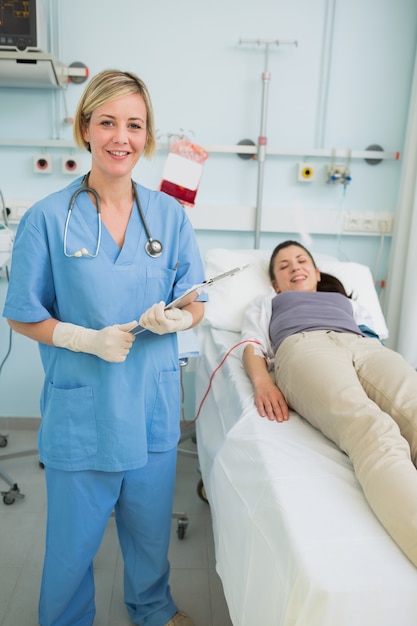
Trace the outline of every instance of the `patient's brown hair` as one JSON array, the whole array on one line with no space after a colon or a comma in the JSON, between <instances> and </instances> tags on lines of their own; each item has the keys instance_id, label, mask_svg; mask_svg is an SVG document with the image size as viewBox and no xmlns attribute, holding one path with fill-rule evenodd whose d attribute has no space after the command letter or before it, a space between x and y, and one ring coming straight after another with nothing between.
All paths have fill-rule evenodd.
<instances>
[{"instance_id":1,"label":"patient's brown hair","mask_svg":"<svg viewBox=\"0 0 417 626\"><path fill-rule=\"evenodd\" d=\"M348 295L341 281L333 275L320 271L320 280L317 284L317 291L326 292L337 292L351 299L351 294ZM275 278L274 271L274 261L276 256L281 250L291 246L296 246L302 249L308 256L311 260L315 268L318 268L312 255L306 247L297 241L287 240L282 242L276 246L272 253L269 264L269 277L272 283Z\"/></svg>"}]
</instances>

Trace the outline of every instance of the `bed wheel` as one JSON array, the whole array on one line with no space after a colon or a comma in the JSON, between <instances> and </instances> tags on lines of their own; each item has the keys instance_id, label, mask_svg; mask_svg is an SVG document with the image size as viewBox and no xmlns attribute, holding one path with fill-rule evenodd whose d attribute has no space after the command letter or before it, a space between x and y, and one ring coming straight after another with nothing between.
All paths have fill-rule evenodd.
<instances>
[{"instance_id":1,"label":"bed wheel","mask_svg":"<svg viewBox=\"0 0 417 626\"><path fill-rule=\"evenodd\" d=\"M184 517L186 518L182 518L178 519L177 528L177 535L179 540L183 540L185 536L187 527L188 527L188 518Z\"/></svg>"},{"instance_id":2,"label":"bed wheel","mask_svg":"<svg viewBox=\"0 0 417 626\"><path fill-rule=\"evenodd\" d=\"M205 489L204 484L202 479L200 479L197 485L197 493L201 500L202 500L207 503L208 503L208 501Z\"/></svg>"},{"instance_id":3,"label":"bed wheel","mask_svg":"<svg viewBox=\"0 0 417 626\"><path fill-rule=\"evenodd\" d=\"M180 540L184 539L188 526L189 520L187 514L183 512L175 512L172 514L172 518L177 520L177 535Z\"/></svg>"},{"instance_id":4,"label":"bed wheel","mask_svg":"<svg viewBox=\"0 0 417 626\"><path fill-rule=\"evenodd\" d=\"M14 503L16 499L22 499L26 496L20 492L20 489L16 483L10 488L10 490L6 492L2 490L1 494L3 497L3 503L6 505L10 505Z\"/></svg>"},{"instance_id":5,"label":"bed wheel","mask_svg":"<svg viewBox=\"0 0 417 626\"><path fill-rule=\"evenodd\" d=\"M15 498L8 493L6 493L3 497L3 503L6 505L10 505L14 503L15 502Z\"/></svg>"}]
</instances>

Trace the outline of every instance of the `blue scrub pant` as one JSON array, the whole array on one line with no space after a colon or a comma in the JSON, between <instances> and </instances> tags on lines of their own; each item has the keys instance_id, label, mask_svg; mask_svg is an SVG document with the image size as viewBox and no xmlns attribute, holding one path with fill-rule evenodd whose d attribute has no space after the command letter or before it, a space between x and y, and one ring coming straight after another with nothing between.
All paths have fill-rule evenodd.
<instances>
[{"instance_id":1,"label":"blue scrub pant","mask_svg":"<svg viewBox=\"0 0 417 626\"><path fill-rule=\"evenodd\" d=\"M124 586L125 602L132 622L141 626L164 626L177 611L168 583L170 565L167 557L169 544L177 452L176 448L165 453L149 453L147 466L139 469L122 472L83 471L63 471L45 467L48 501L48 514L46 534L46 546L39 607L39 622L41 626L92 626L95 615L93 560L100 546L109 517L114 508L119 539L124 561Z\"/></svg>"}]
</instances>

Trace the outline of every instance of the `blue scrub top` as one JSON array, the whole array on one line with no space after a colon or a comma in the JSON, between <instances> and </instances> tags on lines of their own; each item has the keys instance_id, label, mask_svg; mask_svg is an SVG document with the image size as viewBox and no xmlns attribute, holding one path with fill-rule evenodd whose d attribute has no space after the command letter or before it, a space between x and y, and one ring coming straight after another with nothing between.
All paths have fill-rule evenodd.
<instances>
[{"instance_id":1,"label":"blue scrub top","mask_svg":"<svg viewBox=\"0 0 417 626\"><path fill-rule=\"evenodd\" d=\"M193 230L181 204L168 195L136 185L143 212L153 237L161 241L164 247L161 257L151 259L145 251L147 237L138 212L134 207L127 228L124 245L121 250L103 224L100 250L97 257L66 258L63 251L63 233L71 196L81 186L82 178L35 204L24 216L19 225L14 244L9 285L3 316L21 322L38 322L50 317L94 329L138 320L143 312L158 301L169 302L193 285L204 280L204 271ZM159 336L148 331L137 336L125 363L109 363L93 355L73 352L66 349L39 344L45 377L41 398L41 425L39 433L40 460L55 469L121 471L138 468L146 464L148 451L157 452L172 449L178 443L180 420L180 385L177 340L176 333ZM72 213L67 236L67 253L72 253L84 247L94 253L97 242L97 212L87 192L77 197Z\"/></svg>"}]
</instances>

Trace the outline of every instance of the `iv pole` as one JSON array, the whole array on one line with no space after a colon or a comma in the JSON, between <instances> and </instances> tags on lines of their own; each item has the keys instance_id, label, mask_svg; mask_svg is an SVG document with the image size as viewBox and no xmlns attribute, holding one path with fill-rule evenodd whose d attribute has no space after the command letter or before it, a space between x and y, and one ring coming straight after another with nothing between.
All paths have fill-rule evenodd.
<instances>
[{"instance_id":1,"label":"iv pole","mask_svg":"<svg viewBox=\"0 0 417 626\"><path fill-rule=\"evenodd\" d=\"M256 44L265 46L265 66L261 76L263 85L260 135L258 139L258 149L257 153L258 167L257 198L256 204L255 227L255 248L259 248L261 222L264 170L264 164L265 160L267 139L266 135L267 119L268 92L271 75L268 70L269 52L271 45L280 45L287 44L297 46L298 41L286 41L275 39L240 39L239 44Z\"/></svg>"}]
</instances>

